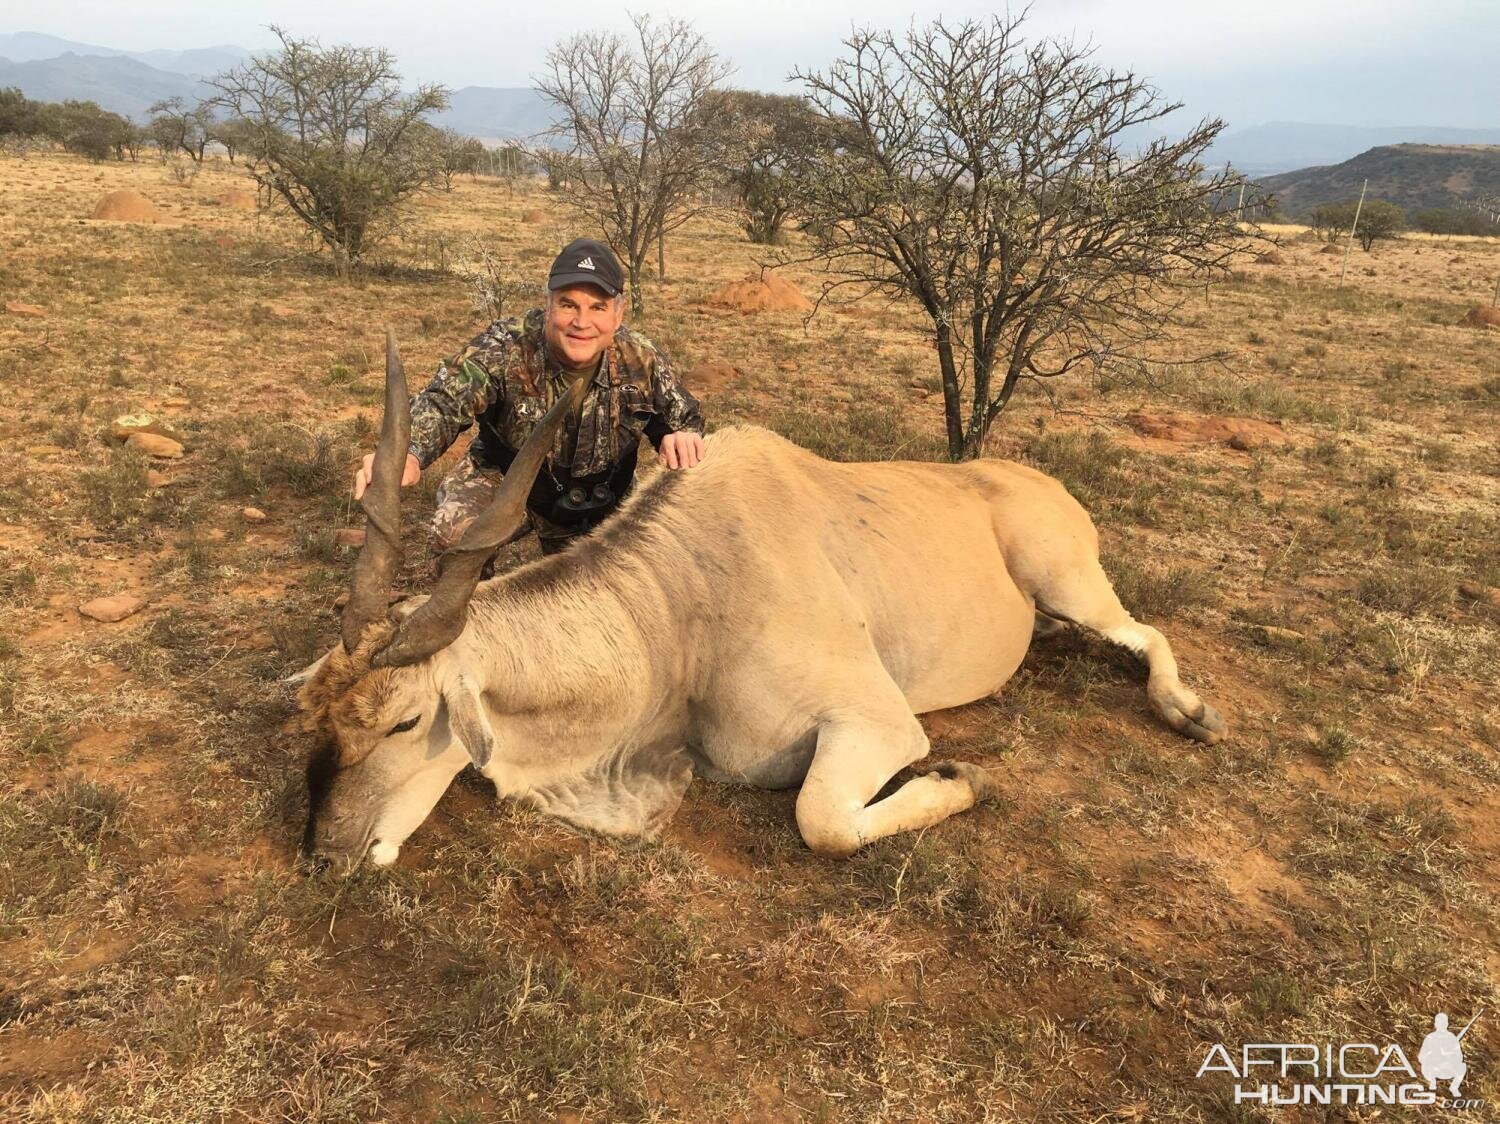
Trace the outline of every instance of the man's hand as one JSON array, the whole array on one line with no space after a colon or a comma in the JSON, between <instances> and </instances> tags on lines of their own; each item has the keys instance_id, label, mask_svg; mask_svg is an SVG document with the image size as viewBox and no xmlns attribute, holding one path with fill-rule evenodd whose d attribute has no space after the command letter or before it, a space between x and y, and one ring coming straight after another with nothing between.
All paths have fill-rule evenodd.
<instances>
[{"instance_id":1,"label":"man's hand","mask_svg":"<svg viewBox=\"0 0 1500 1124\"><path fill-rule=\"evenodd\" d=\"M701 435L692 430L670 433L663 437L658 453L658 458L668 469L689 468L696 466L706 455L705 443Z\"/></svg>"},{"instance_id":2,"label":"man's hand","mask_svg":"<svg viewBox=\"0 0 1500 1124\"><path fill-rule=\"evenodd\" d=\"M356 501L360 499L371 482L374 453L364 456L361 468L355 474L353 485L353 497ZM416 483L421 477L421 464L415 456L408 453L401 482L402 488Z\"/></svg>"}]
</instances>

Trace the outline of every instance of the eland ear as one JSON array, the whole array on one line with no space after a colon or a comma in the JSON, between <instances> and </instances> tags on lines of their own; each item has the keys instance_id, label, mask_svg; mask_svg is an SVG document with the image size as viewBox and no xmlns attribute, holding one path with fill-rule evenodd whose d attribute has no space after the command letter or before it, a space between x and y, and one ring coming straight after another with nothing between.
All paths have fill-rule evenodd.
<instances>
[{"instance_id":1,"label":"eland ear","mask_svg":"<svg viewBox=\"0 0 1500 1124\"><path fill-rule=\"evenodd\" d=\"M403 621L424 604L430 597L425 594L406 597L392 604L389 609L389 616L399 623Z\"/></svg>"},{"instance_id":2,"label":"eland ear","mask_svg":"<svg viewBox=\"0 0 1500 1124\"><path fill-rule=\"evenodd\" d=\"M281 679L280 683L290 687L299 688L311 680L318 672L333 653L331 650L301 670Z\"/></svg>"},{"instance_id":3,"label":"eland ear","mask_svg":"<svg viewBox=\"0 0 1500 1124\"><path fill-rule=\"evenodd\" d=\"M483 769L492 757L494 746L494 731L484 711L479 691L467 678L460 676L454 683L444 689L443 694L451 727L468 752L476 768Z\"/></svg>"}]
</instances>

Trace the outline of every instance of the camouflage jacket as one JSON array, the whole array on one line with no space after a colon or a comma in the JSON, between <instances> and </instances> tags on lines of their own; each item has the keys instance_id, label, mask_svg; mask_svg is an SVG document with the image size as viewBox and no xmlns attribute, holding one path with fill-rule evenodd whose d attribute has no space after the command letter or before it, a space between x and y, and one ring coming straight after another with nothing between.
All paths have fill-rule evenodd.
<instances>
[{"instance_id":1,"label":"camouflage jacket","mask_svg":"<svg viewBox=\"0 0 1500 1124\"><path fill-rule=\"evenodd\" d=\"M460 433L477 423L479 430L470 451L479 462L504 468L554 401L569 385L565 372L550 358L543 336L543 310L536 309L521 317L494 322L455 356L444 361L428 386L413 398L410 450L425 468L442 455ZM577 479L611 470L634 451L643 432L656 448L666 434L687 429L702 433L705 425L697 401L675 378L665 355L643 336L621 326L605 354L577 417L568 421L548 460Z\"/></svg>"}]
</instances>

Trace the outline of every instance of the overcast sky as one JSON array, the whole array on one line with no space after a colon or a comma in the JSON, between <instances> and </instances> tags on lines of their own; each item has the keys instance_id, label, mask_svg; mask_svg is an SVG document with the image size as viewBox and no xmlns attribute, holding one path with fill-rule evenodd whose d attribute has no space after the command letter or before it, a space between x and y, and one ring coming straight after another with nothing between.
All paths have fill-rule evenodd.
<instances>
[{"instance_id":1,"label":"overcast sky","mask_svg":"<svg viewBox=\"0 0 1500 1124\"><path fill-rule=\"evenodd\" d=\"M1500 0L1260 0L1238 4L1197 0L1036 0L1028 24L1031 35L1072 35L1095 42L1102 62L1148 75L1168 97L1186 102L1191 113L1220 115L1236 127L1278 120L1375 125L1500 126ZM36 31L127 50L235 44L255 49L271 41L265 25L277 22L296 35L391 48L408 80L438 80L450 85L529 86L552 42L581 29L627 27L627 10L686 17L735 68L734 84L769 90L785 89L793 68L819 68L837 54L852 25L905 28L917 12L911 0L825 4L796 0L757 0L735 5L688 0L669 5L520 4L443 0L380 4L327 0L313 8L301 0L253 0L240 4L189 0L6 0L0 12L0 31ZM1000 7L963 0L940 0L917 18L985 16Z\"/></svg>"}]
</instances>

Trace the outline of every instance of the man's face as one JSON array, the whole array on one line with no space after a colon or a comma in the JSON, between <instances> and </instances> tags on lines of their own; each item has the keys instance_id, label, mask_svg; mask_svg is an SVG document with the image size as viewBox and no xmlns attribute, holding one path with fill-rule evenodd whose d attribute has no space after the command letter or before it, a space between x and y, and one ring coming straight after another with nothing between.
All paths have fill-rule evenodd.
<instances>
[{"instance_id":1,"label":"man's face","mask_svg":"<svg viewBox=\"0 0 1500 1124\"><path fill-rule=\"evenodd\" d=\"M623 320L624 300L610 297L599 287L588 284L578 284L552 291L547 302L544 335L555 356L568 366L578 368L593 364L607 348Z\"/></svg>"}]
</instances>

